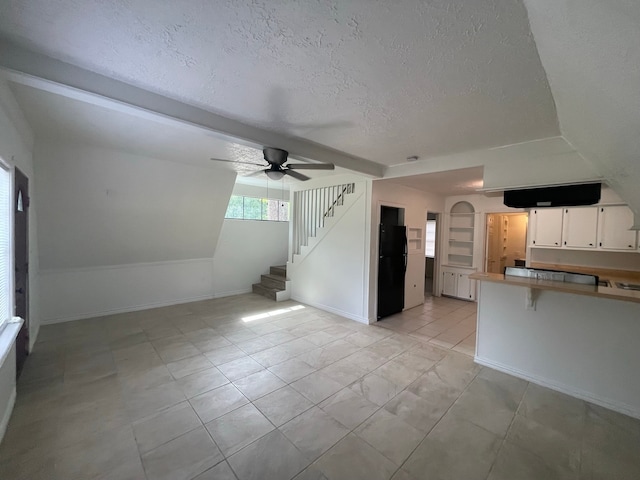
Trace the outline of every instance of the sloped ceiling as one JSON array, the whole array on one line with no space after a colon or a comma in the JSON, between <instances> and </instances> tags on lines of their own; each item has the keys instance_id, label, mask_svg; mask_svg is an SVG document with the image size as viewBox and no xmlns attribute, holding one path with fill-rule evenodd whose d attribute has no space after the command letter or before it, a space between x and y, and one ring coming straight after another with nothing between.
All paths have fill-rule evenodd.
<instances>
[{"instance_id":1,"label":"sloped ceiling","mask_svg":"<svg viewBox=\"0 0 640 480\"><path fill-rule=\"evenodd\" d=\"M520 0L449 0L378 2L363 0L318 2L313 0L186 2L70 0L5 0L0 6L0 34L20 45L78 66L258 127L304 138L361 158L387 165L401 164L408 155L418 155L422 158L522 142L559 134L554 102L529 27L526 10Z\"/></svg>"},{"instance_id":2,"label":"sloped ceiling","mask_svg":"<svg viewBox=\"0 0 640 480\"><path fill-rule=\"evenodd\" d=\"M640 3L636 0L525 0L533 32L556 102L562 134L599 172L636 213L636 227L640 229Z\"/></svg>"}]
</instances>

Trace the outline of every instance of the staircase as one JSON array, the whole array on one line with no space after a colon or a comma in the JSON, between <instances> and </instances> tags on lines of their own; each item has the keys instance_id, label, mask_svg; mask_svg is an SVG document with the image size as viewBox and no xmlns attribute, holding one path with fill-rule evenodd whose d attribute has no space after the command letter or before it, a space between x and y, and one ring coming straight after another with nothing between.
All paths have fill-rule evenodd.
<instances>
[{"instance_id":1,"label":"staircase","mask_svg":"<svg viewBox=\"0 0 640 480\"><path fill-rule=\"evenodd\" d=\"M252 292L271 299L275 301L282 301L290 298L289 283L286 278L286 265L281 266L271 266L269 274L265 274L261 275L261 282L252 285Z\"/></svg>"}]
</instances>

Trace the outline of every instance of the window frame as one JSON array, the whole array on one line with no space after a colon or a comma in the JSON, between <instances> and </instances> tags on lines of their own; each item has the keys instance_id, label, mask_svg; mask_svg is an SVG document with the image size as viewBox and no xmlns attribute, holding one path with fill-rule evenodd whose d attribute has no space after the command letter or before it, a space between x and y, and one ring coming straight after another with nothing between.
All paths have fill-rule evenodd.
<instances>
[{"instance_id":1,"label":"window frame","mask_svg":"<svg viewBox=\"0 0 640 480\"><path fill-rule=\"evenodd\" d=\"M6 238L0 237L0 256L7 255L5 262L0 261L0 276L4 277L4 281L0 281L0 288L6 289L4 293L7 302L5 312L0 302L0 332L1 334L13 317L13 311L14 299L13 295L14 283L13 267L14 261L14 253L13 237L14 231L13 220L14 192L13 167L0 156L0 181L6 185L6 192L2 192L2 184L0 184L0 193L4 198L0 198L0 229L4 230L6 234ZM0 292L1 296L4 292Z\"/></svg>"},{"instance_id":2,"label":"window frame","mask_svg":"<svg viewBox=\"0 0 640 480\"><path fill-rule=\"evenodd\" d=\"M269 221L272 222L289 222L290 212L289 210L290 206L289 200L287 200L276 198L258 197L247 195L241 195L231 195L225 214L224 219L237 220ZM245 209L246 199L251 200L258 200L261 205L260 218L247 218L247 210ZM273 201L286 204L287 208L287 219L280 219L280 215L283 205L278 205L278 208L276 209L278 218L274 219L264 218L268 215L269 203ZM235 198L242 198L242 216L229 216L229 211Z\"/></svg>"}]
</instances>

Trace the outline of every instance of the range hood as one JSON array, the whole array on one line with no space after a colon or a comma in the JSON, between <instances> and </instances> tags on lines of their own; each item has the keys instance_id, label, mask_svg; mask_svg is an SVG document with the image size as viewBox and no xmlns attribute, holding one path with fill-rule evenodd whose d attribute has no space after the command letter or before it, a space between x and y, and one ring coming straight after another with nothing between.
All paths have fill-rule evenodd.
<instances>
[{"instance_id":1,"label":"range hood","mask_svg":"<svg viewBox=\"0 0 640 480\"><path fill-rule=\"evenodd\" d=\"M562 207L569 206L577 206L592 205L598 203L601 197L601 183L589 183L585 184L579 184L525 189L517 190L509 190L504 192L504 204L509 207L518 208Z\"/></svg>"}]
</instances>

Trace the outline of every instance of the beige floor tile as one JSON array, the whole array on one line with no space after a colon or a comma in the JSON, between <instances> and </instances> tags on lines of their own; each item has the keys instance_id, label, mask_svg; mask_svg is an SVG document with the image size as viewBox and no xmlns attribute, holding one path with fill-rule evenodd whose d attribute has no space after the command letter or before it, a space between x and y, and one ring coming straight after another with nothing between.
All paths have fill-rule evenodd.
<instances>
[{"instance_id":1,"label":"beige floor tile","mask_svg":"<svg viewBox=\"0 0 640 480\"><path fill-rule=\"evenodd\" d=\"M133 430L140 453L146 453L173 439L186 433L202 425L198 417L189 403L185 401L151 416L133 423Z\"/></svg>"},{"instance_id":2,"label":"beige floor tile","mask_svg":"<svg viewBox=\"0 0 640 480\"><path fill-rule=\"evenodd\" d=\"M172 381L158 386L147 388L136 388L132 389L124 388L123 395L126 407L132 420L138 420L181 402L185 400L186 398L175 381Z\"/></svg>"},{"instance_id":3,"label":"beige floor tile","mask_svg":"<svg viewBox=\"0 0 640 480\"><path fill-rule=\"evenodd\" d=\"M197 476L192 480L237 480L235 475L230 467L226 461L222 461L217 465Z\"/></svg>"},{"instance_id":4,"label":"beige floor tile","mask_svg":"<svg viewBox=\"0 0 640 480\"><path fill-rule=\"evenodd\" d=\"M290 384L292 387L315 404L319 403L341 389L342 385L317 371L305 377Z\"/></svg>"},{"instance_id":5,"label":"beige floor tile","mask_svg":"<svg viewBox=\"0 0 640 480\"><path fill-rule=\"evenodd\" d=\"M205 355L214 365L218 366L225 363L242 358L247 356L245 352L244 352L234 345L229 345L212 350L205 353Z\"/></svg>"},{"instance_id":6,"label":"beige floor tile","mask_svg":"<svg viewBox=\"0 0 640 480\"><path fill-rule=\"evenodd\" d=\"M405 388L423 374L420 370L416 370L394 360L391 360L372 372L373 373L393 383L401 390Z\"/></svg>"},{"instance_id":7,"label":"beige floor tile","mask_svg":"<svg viewBox=\"0 0 640 480\"><path fill-rule=\"evenodd\" d=\"M414 394L407 390L404 390L385 405L384 409L397 416L410 425L426 434L430 431L446 412L454 399L441 401L435 396L429 401Z\"/></svg>"},{"instance_id":8,"label":"beige floor tile","mask_svg":"<svg viewBox=\"0 0 640 480\"><path fill-rule=\"evenodd\" d=\"M193 373L211 368L214 365L203 355L196 355L174 362L168 363L167 368L176 380L189 375Z\"/></svg>"},{"instance_id":9,"label":"beige floor tile","mask_svg":"<svg viewBox=\"0 0 640 480\"><path fill-rule=\"evenodd\" d=\"M261 371L254 373L234 382L234 385L248 398L253 401L267 394L284 387L286 384L275 375L266 370L261 370Z\"/></svg>"},{"instance_id":10,"label":"beige floor tile","mask_svg":"<svg viewBox=\"0 0 640 480\"><path fill-rule=\"evenodd\" d=\"M148 480L189 480L205 471L223 460L222 455L206 431L204 427L199 427L143 455L142 459Z\"/></svg>"},{"instance_id":11,"label":"beige floor tile","mask_svg":"<svg viewBox=\"0 0 640 480\"><path fill-rule=\"evenodd\" d=\"M344 388L319 404L319 407L350 430L355 428L379 409L379 406L374 404L352 390L348 388Z\"/></svg>"},{"instance_id":12,"label":"beige floor tile","mask_svg":"<svg viewBox=\"0 0 640 480\"><path fill-rule=\"evenodd\" d=\"M398 394L401 390L397 385L378 375L374 374L369 374L356 382L349 387L355 392L359 394L369 401L379 406L382 406Z\"/></svg>"},{"instance_id":13,"label":"beige floor tile","mask_svg":"<svg viewBox=\"0 0 640 480\"><path fill-rule=\"evenodd\" d=\"M190 399L200 394L214 389L230 382L215 366L210 368L181 378L177 382L179 387L187 398Z\"/></svg>"},{"instance_id":14,"label":"beige floor tile","mask_svg":"<svg viewBox=\"0 0 640 480\"><path fill-rule=\"evenodd\" d=\"M192 398L189 401L197 414L203 423L207 423L219 417L244 405L250 401L236 388L232 384L228 384L202 394Z\"/></svg>"},{"instance_id":15,"label":"beige floor tile","mask_svg":"<svg viewBox=\"0 0 640 480\"><path fill-rule=\"evenodd\" d=\"M77 479L90 479L97 478L115 469L119 466L136 460L138 456L137 448L131 427L127 426L121 429L83 438L81 443L68 446L55 452L56 464L55 469L60 478Z\"/></svg>"},{"instance_id":16,"label":"beige floor tile","mask_svg":"<svg viewBox=\"0 0 640 480\"><path fill-rule=\"evenodd\" d=\"M533 384L529 384L519 409L518 413L537 422L569 435L578 437L582 435L585 425L586 407L586 403L582 400Z\"/></svg>"},{"instance_id":17,"label":"beige floor tile","mask_svg":"<svg viewBox=\"0 0 640 480\"><path fill-rule=\"evenodd\" d=\"M318 371L343 386L347 386L366 375L367 371L351 364L347 360L343 359L332 364Z\"/></svg>"},{"instance_id":18,"label":"beige floor tile","mask_svg":"<svg viewBox=\"0 0 640 480\"><path fill-rule=\"evenodd\" d=\"M350 431L318 407L314 407L294 418L279 428L282 433L311 461L315 460L343 437Z\"/></svg>"},{"instance_id":19,"label":"beige floor tile","mask_svg":"<svg viewBox=\"0 0 640 480\"><path fill-rule=\"evenodd\" d=\"M242 448L268 433L275 428L269 420L255 407L251 404L247 404L206 424L207 429L226 458Z\"/></svg>"},{"instance_id":20,"label":"beige floor tile","mask_svg":"<svg viewBox=\"0 0 640 480\"><path fill-rule=\"evenodd\" d=\"M314 465L311 465L308 467L294 478L294 480L327 480L320 470Z\"/></svg>"},{"instance_id":21,"label":"beige floor tile","mask_svg":"<svg viewBox=\"0 0 640 480\"><path fill-rule=\"evenodd\" d=\"M358 436L372 446L390 460L399 466L404 462L423 439L426 433L421 432L391 413L382 408L368 419L354 431Z\"/></svg>"},{"instance_id":22,"label":"beige floor tile","mask_svg":"<svg viewBox=\"0 0 640 480\"><path fill-rule=\"evenodd\" d=\"M254 404L275 426L280 426L312 407L313 403L296 391L290 387L286 386L263 397L255 401Z\"/></svg>"},{"instance_id":23,"label":"beige floor tile","mask_svg":"<svg viewBox=\"0 0 640 480\"><path fill-rule=\"evenodd\" d=\"M218 365L218 369L232 382L264 369L264 367L250 357L243 357L224 364Z\"/></svg>"},{"instance_id":24,"label":"beige floor tile","mask_svg":"<svg viewBox=\"0 0 640 480\"><path fill-rule=\"evenodd\" d=\"M269 366L269 371L275 374L280 378L287 383L291 383L316 371L316 369L310 366L310 365L298 358L294 358L270 367Z\"/></svg>"},{"instance_id":25,"label":"beige floor tile","mask_svg":"<svg viewBox=\"0 0 640 480\"><path fill-rule=\"evenodd\" d=\"M281 345L278 345L253 354L252 358L265 367L272 367L292 358L294 356Z\"/></svg>"},{"instance_id":26,"label":"beige floor tile","mask_svg":"<svg viewBox=\"0 0 640 480\"><path fill-rule=\"evenodd\" d=\"M516 415L510 427L507 437L507 441L520 447L546 460L551 464L555 464L575 472L579 469L582 436L575 437L559 431L528 418L520 415Z\"/></svg>"},{"instance_id":27,"label":"beige floor tile","mask_svg":"<svg viewBox=\"0 0 640 480\"><path fill-rule=\"evenodd\" d=\"M577 472L555 466L550 466L541 461L540 457L509 443L505 443L501 449L493 466L487 480L511 480L515 478L522 480L577 480Z\"/></svg>"},{"instance_id":28,"label":"beige floor tile","mask_svg":"<svg viewBox=\"0 0 640 480\"><path fill-rule=\"evenodd\" d=\"M344 438L328 451L317 461L316 465L329 480L389 480L398 467L368 444L351 433Z\"/></svg>"},{"instance_id":29,"label":"beige floor tile","mask_svg":"<svg viewBox=\"0 0 640 480\"><path fill-rule=\"evenodd\" d=\"M418 480L436 478L446 480L453 480L463 478L486 478L501 446L502 439L491 433L464 420L451 416L445 416L412 454L402 467Z\"/></svg>"},{"instance_id":30,"label":"beige floor tile","mask_svg":"<svg viewBox=\"0 0 640 480\"><path fill-rule=\"evenodd\" d=\"M289 480L307 467L310 462L304 456L280 431L275 430L231 456L228 461L239 480Z\"/></svg>"},{"instance_id":31,"label":"beige floor tile","mask_svg":"<svg viewBox=\"0 0 640 480\"><path fill-rule=\"evenodd\" d=\"M465 419L499 436L504 437L513 420L527 385L526 381L495 372L485 374L485 378L476 377L451 408L450 413Z\"/></svg>"}]
</instances>

